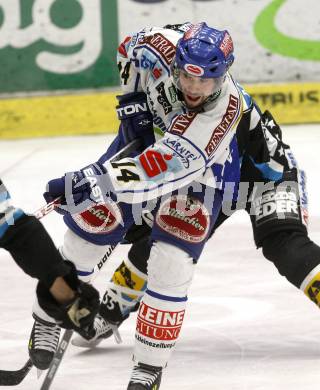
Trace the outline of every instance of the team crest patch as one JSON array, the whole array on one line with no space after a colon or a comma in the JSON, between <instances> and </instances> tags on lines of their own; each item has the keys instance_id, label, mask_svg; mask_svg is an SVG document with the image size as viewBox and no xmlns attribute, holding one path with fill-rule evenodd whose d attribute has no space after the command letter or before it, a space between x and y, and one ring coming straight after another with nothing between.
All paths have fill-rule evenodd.
<instances>
[{"instance_id":1,"label":"team crest patch","mask_svg":"<svg viewBox=\"0 0 320 390\"><path fill-rule=\"evenodd\" d=\"M210 220L209 214L202 202L195 198L184 195L175 195L164 201L159 210L156 216L156 224L162 229L172 235L190 243L199 243L205 239L209 230Z\"/></svg>"},{"instance_id":2,"label":"team crest patch","mask_svg":"<svg viewBox=\"0 0 320 390\"><path fill-rule=\"evenodd\" d=\"M108 233L114 230L119 224L122 220L122 216L119 207L115 204L109 203L107 204L96 205L81 213L80 214L72 215L72 217L79 227L86 232L96 234L101 234Z\"/></svg>"}]
</instances>

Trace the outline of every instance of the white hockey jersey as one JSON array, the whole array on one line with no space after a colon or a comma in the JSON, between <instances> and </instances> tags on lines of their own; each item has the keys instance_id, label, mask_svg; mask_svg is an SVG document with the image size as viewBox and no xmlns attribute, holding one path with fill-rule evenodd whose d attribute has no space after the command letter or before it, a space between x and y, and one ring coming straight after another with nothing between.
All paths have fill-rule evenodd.
<instances>
[{"instance_id":1,"label":"white hockey jersey","mask_svg":"<svg viewBox=\"0 0 320 390\"><path fill-rule=\"evenodd\" d=\"M106 162L104 165L109 175L112 186L111 191L116 194L118 200L128 203L135 203L154 198L185 186L193 181L204 183L213 187L218 187L211 167L213 163L224 164L230 153L229 146L236 133L237 127L244 111L249 109L245 96L230 74L227 74L220 95L213 101L207 104L201 112L189 111L181 99L171 76L170 67L175 55L175 45L184 32L170 29L158 28L148 28L126 38L119 48L118 61L123 93L143 91L147 94L149 108L152 112L155 131L159 136L155 144L148 148L140 155L134 158L125 158L115 163ZM258 114L251 118L251 126L255 126L260 118Z\"/></svg>"}]
</instances>

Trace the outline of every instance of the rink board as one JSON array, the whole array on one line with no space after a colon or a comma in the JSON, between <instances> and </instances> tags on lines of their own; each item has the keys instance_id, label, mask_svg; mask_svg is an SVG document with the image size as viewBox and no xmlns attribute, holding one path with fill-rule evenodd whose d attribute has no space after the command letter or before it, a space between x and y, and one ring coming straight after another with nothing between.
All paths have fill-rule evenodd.
<instances>
[{"instance_id":1,"label":"rink board","mask_svg":"<svg viewBox=\"0 0 320 390\"><path fill-rule=\"evenodd\" d=\"M115 97L118 92L103 92L99 93L92 93L72 95L39 96L9 99L2 99L0 106L0 137L5 139L49 136L72 135L108 133L114 133L118 127L115 109L117 102ZM292 84L266 84L245 86L248 92L253 95L262 110L269 109L280 124L320 123L320 83L294 83Z\"/></svg>"}]
</instances>

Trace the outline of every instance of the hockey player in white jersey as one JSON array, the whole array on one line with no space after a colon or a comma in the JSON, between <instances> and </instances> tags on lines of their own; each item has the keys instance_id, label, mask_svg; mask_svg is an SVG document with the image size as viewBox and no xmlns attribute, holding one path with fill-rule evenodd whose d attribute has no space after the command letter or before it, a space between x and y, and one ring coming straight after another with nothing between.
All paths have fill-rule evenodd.
<instances>
[{"instance_id":1,"label":"hockey player in white jersey","mask_svg":"<svg viewBox=\"0 0 320 390\"><path fill-rule=\"evenodd\" d=\"M234 61L232 40L229 33L211 28L204 23L187 24L146 29L126 38L119 48L118 63L124 94L118 97L119 105L117 109L121 124L118 136L107 153L96 162L76 172L69 173L48 183L47 201L63 194L67 200L60 210L66 213L65 220L75 240L81 239L96 246L113 245L123 239L129 227L136 223L143 210L152 212L154 219L149 241L144 241L146 248L151 242L147 287L141 281L124 290L126 296L131 298L131 307L140 302L136 328L134 358L135 362L128 389L159 389L163 369L167 364L177 341L184 318L188 289L191 283L195 266L206 242L218 226L239 207L245 208L250 215L257 247L262 247L264 255L275 264L280 273L318 304L318 297L311 288L320 281L320 250L307 236L307 203L304 174L298 167L289 147L282 142L281 130L268 112L262 114L250 97L233 79L228 70ZM110 155L132 139L140 136L144 142L144 151L116 162L109 161ZM113 292L112 297L106 294L103 309L104 318L116 307L123 307L123 295ZM136 275L140 267L133 268L136 255L123 268ZM124 278L125 272L117 270L125 281L118 281L114 274L114 290L131 280ZM102 211L109 216L97 222L97 215ZM155 128L157 141L152 137ZM138 294L146 288L144 295Z\"/></svg>"}]
</instances>

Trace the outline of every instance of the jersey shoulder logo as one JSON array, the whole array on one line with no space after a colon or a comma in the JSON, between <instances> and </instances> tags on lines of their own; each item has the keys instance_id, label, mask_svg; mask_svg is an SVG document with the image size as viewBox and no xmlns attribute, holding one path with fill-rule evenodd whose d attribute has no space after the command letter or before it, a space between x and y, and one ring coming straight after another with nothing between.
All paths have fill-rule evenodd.
<instances>
[{"instance_id":1,"label":"jersey shoulder logo","mask_svg":"<svg viewBox=\"0 0 320 390\"><path fill-rule=\"evenodd\" d=\"M235 119L238 117L239 109L239 98L231 94L230 95L228 105L221 121L218 125L213 131L212 135L208 144L205 149L206 153L207 153L208 157L211 157L218 147L234 123Z\"/></svg>"},{"instance_id":2,"label":"jersey shoulder logo","mask_svg":"<svg viewBox=\"0 0 320 390\"><path fill-rule=\"evenodd\" d=\"M185 114L181 114L174 118L171 124L169 131L170 133L179 135L183 135L184 133L191 124L195 118L197 114L197 112L188 112Z\"/></svg>"},{"instance_id":3,"label":"jersey shoulder logo","mask_svg":"<svg viewBox=\"0 0 320 390\"><path fill-rule=\"evenodd\" d=\"M154 35L144 37L140 42L140 44L146 44L150 47L157 52L167 65L170 65L175 55L176 49L175 45L164 36L163 35L159 33L155 33Z\"/></svg>"}]
</instances>

